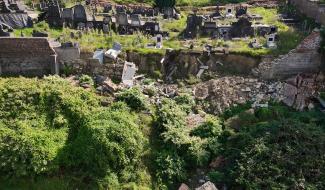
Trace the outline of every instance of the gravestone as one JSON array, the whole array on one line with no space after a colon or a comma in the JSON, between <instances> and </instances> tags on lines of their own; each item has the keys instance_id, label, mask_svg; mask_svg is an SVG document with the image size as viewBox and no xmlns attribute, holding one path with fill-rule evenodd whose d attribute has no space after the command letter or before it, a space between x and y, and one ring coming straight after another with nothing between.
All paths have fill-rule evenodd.
<instances>
[{"instance_id":1,"label":"gravestone","mask_svg":"<svg viewBox=\"0 0 325 190\"><path fill-rule=\"evenodd\" d=\"M239 17L247 14L247 7L243 6L240 6L236 7L236 18L238 18Z\"/></svg>"},{"instance_id":2,"label":"gravestone","mask_svg":"<svg viewBox=\"0 0 325 190\"><path fill-rule=\"evenodd\" d=\"M276 34L271 34L266 36L267 42L267 47L273 49L277 47L275 40L276 38Z\"/></svg>"},{"instance_id":3,"label":"gravestone","mask_svg":"<svg viewBox=\"0 0 325 190\"><path fill-rule=\"evenodd\" d=\"M104 34L108 34L109 32L109 25L107 24L103 24L103 32Z\"/></svg>"},{"instance_id":4,"label":"gravestone","mask_svg":"<svg viewBox=\"0 0 325 190\"><path fill-rule=\"evenodd\" d=\"M163 46L163 38L161 34L158 34L156 37L156 47L157 49L161 49Z\"/></svg>"},{"instance_id":5,"label":"gravestone","mask_svg":"<svg viewBox=\"0 0 325 190\"><path fill-rule=\"evenodd\" d=\"M116 23L120 26L127 26L128 24L128 15L125 13L120 13L116 14Z\"/></svg>"},{"instance_id":6,"label":"gravestone","mask_svg":"<svg viewBox=\"0 0 325 190\"><path fill-rule=\"evenodd\" d=\"M163 9L163 18L165 19L169 19L174 17L175 13L175 9L172 7L167 7Z\"/></svg>"},{"instance_id":7,"label":"gravestone","mask_svg":"<svg viewBox=\"0 0 325 190\"><path fill-rule=\"evenodd\" d=\"M122 75L122 83L130 87L133 86L133 80L136 73L137 69L134 63L125 61L125 62Z\"/></svg>"},{"instance_id":8,"label":"gravestone","mask_svg":"<svg viewBox=\"0 0 325 190\"><path fill-rule=\"evenodd\" d=\"M50 27L62 27L63 22L62 19L62 15L60 7L57 1L53 2L48 5L48 10L47 12L48 16L47 20Z\"/></svg>"},{"instance_id":9,"label":"gravestone","mask_svg":"<svg viewBox=\"0 0 325 190\"><path fill-rule=\"evenodd\" d=\"M231 28L229 32L230 33L230 37L234 38L238 37L242 37L253 36L254 34L254 30L252 26L252 23L246 18L240 18L237 22L233 23Z\"/></svg>"},{"instance_id":10,"label":"gravestone","mask_svg":"<svg viewBox=\"0 0 325 190\"><path fill-rule=\"evenodd\" d=\"M141 18L139 14L134 14L130 16L131 23L129 24L133 27L140 27L142 25L141 22Z\"/></svg>"},{"instance_id":11,"label":"gravestone","mask_svg":"<svg viewBox=\"0 0 325 190\"><path fill-rule=\"evenodd\" d=\"M189 15L187 18L187 26L185 32L185 37L188 38L195 38L197 35L202 26L202 24L203 18L200 16L195 15L197 14L192 14L194 15Z\"/></svg>"},{"instance_id":12,"label":"gravestone","mask_svg":"<svg viewBox=\"0 0 325 190\"><path fill-rule=\"evenodd\" d=\"M122 5L118 5L115 7L116 11L117 14L122 13L126 13L126 7Z\"/></svg>"},{"instance_id":13,"label":"gravestone","mask_svg":"<svg viewBox=\"0 0 325 190\"><path fill-rule=\"evenodd\" d=\"M158 22L155 22L149 21L145 23L143 27L143 31L147 34L154 35L159 33L160 31L160 26Z\"/></svg>"},{"instance_id":14,"label":"gravestone","mask_svg":"<svg viewBox=\"0 0 325 190\"><path fill-rule=\"evenodd\" d=\"M10 35L10 33L9 32L5 32L3 27L4 26L0 24L0 37L9 37Z\"/></svg>"},{"instance_id":15,"label":"gravestone","mask_svg":"<svg viewBox=\"0 0 325 190\"><path fill-rule=\"evenodd\" d=\"M76 26L79 23L86 23L87 21L87 16L86 11L83 5L77 5L73 7L74 11L73 16L73 21Z\"/></svg>"},{"instance_id":16,"label":"gravestone","mask_svg":"<svg viewBox=\"0 0 325 190\"><path fill-rule=\"evenodd\" d=\"M109 49L109 50L105 52L105 56L113 59L116 60L118 55L121 53L122 47L120 43L116 42L114 42L112 49Z\"/></svg>"},{"instance_id":17,"label":"gravestone","mask_svg":"<svg viewBox=\"0 0 325 190\"><path fill-rule=\"evenodd\" d=\"M73 19L73 10L70 8L64 8L62 11L62 18L64 22L70 25L71 23L72 25Z\"/></svg>"},{"instance_id":18,"label":"gravestone","mask_svg":"<svg viewBox=\"0 0 325 190\"><path fill-rule=\"evenodd\" d=\"M232 5L228 5L227 7L226 5L226 11L225 16L226 18L230 18L234 17L234 7Z\"/></svg>"},{"instance_id":19,"label":"gravestone","mask_svg":"<svg viewBox=\"0 0 325 190\"><path fill-rule=\"evenodd\" d=\"M110 4L106 4L105 3L104 8L103 12L105 13L108 13L112 11L112 5Z\"/></svg>"}]
</instances>

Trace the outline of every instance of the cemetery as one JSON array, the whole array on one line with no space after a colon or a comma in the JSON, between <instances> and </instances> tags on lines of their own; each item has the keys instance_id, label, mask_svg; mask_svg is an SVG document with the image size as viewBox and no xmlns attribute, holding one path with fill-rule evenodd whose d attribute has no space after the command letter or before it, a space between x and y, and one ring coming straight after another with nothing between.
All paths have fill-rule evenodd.
<instances>
[{"instance_id":1,"label":"cemetery","mask_svg":"<svg viewBox=\"0 0 325 190\"><path fill-rule=\"evenodd\" d=\"M159 190L176 189L180 190L295 189L325 189L325 167L325 118L325 2L321 0L77 0L0 0L0 189L56 189Z\"/></svg>"}]
</instances>

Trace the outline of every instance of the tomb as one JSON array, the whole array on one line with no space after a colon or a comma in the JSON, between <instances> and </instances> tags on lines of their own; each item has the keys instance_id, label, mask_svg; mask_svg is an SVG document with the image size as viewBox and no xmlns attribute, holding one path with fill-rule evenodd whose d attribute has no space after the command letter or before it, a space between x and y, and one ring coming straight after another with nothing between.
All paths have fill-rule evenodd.
<instances>
[{"instance_id":1,"label":"tomb","mask_svg":"<svg viewBox=\"0 0 325 190\"><path fill-rule=\"evenodd\" d=\"M49 41L45 38L6 38L0 38L0 47L7 47L5 48L0 48L0 75L5 76L17 76L21 75L34 77L35 76L42 76L52 74L59 74L58 66L56 60L56 54L54 50L50 45Z\"/></svg>"},{"instance_id":2,"label":"tomb","mask_svg":"<svg viewBox=\"0 0 325 190\"><path fill-rule=\"evenodd\" d=\"M73 22L73 9L71 8L64 8L62 11L62 16L63 22L70 26L72 26Z\"/></svg>"},{"instance_id":3,"label":"tomb","mask_svg":"<svg viewBox=\"0 0 325 190\"><path fill-rule=\"evenodd\" d=\"M273 49L277 47L277 46L275 42L276 34L271 34L266 36L267 40L267 47Z\"/></svg>"},{"instance_id":4,"label":"tomb","mask_svg":"<svg viewBox=\"0 0 325 190\"><path fill-rule=\"evenodd\" d=\"M200 28L201 30L203 20L202 16L199 16L195 14L194 14L187 16L187 26L185 32L185 38L195 38L199 32Z\"/></svg>"},{"instance_id":5,"label":"tomb","mask_svg":"<svg viewBox=\"0 0 325 190\"><path fill-rule=\"evenodd\" d=\"M233 23L231 28L229 32L230 37L233 38L238 38L242 37L253 36L254 34L254 30L252 26L252 24L247 18L241 17L237 22Z\"/></svg>"},{"instance_id":6,"label":"tomb","mask_svg":"<svg viewBox=\"0 0 325 190\"><path fill-rule=\"evenodd\" d=\"M73 18L74 26L76 26L80 23L87 23L87 16L86 11L84 7L85 6L79 5L75 5L73 8L74 12L73 10Z\"/></svg>"}]
</instances>

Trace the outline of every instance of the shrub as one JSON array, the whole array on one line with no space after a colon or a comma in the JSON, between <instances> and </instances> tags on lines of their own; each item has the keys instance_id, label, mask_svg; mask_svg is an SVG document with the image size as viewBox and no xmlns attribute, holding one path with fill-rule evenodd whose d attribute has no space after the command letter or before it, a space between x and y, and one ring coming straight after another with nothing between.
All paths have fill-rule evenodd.
<instances>
[{"instance_id":1,"label":"shrub","mask_svg":"<svg viewBox=\"0 0 325 190\"><path fill-rule=\"evenodd\" d=\"M194 97L186 93L182 93L184 94L180 94L180 95L175 97L174 99L178 105L180 105L183 110L188 113L190 113L195 105L195 102Z\"/></svg>"},{"instance_id":2,"label":"shrub","mask_svg":"<svg viewBox=\"0 0 325 190\"><path fill-rule=\"evenodd\" d=\"M116 100L125 102L130 108L137 111L144 110L147 108L147 104L145 98L139 89L134 87L134 88L127 89L117 94Z\"/></svg>"},{"instance_id":3,"label":"shrub","mask_svg":"<svg viewBox=\"0 0 325 190\"><path fill-rule=\"evenodd\" d=\"M186 175L185 164L184 160L180 157L179 157L177 153L173 151L168 152L166 151L162 151L158 153L158 154L155 161L156 162L157 172L156 174L158 178L162 179L167 182L168 182L170 186L172 183L176 181L178 182L186 179Z\"/></svg>"},{"instance_id":4,"label":"shrub","mask_svg":"<svg viewBox=\"0 0 325 190\"><path fill-rule=\"evenodd\" d=\"M79 83L82 84L88 84L93 86L94 85L94 81L93 81L92 77L91 77L88 75L81 75L79 78Z\"/></svg>"}]
</instances>

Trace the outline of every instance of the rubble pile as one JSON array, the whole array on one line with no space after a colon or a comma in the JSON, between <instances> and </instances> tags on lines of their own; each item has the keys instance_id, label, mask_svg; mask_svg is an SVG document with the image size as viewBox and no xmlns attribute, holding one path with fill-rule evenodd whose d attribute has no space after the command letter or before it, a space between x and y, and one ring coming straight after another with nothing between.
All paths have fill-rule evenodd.
<instances>
[{"instance_id":1,"label":"rubble pile","mask_svg":"<svg viewBox=\"0 0 325 190\"><path fill-rule=\"evenodd\" d=\"M196 99L209 101L210 105L209 111L219 114L223 112L228 108L237 104L243 104L249 101L253 102L253 107L260 107L267 106L267 102L271 99L279 101L283 99L282 95L283 83L279 82L270 83L261 81L257 79L251 78L247 78L236 76L231 77L223 77L218 79L214 79L207 82L197 85L194 89L194 95Z\"/></svg>"},{"instance_id":2,"label":"rubble pile","mask_svg":"<svg viewBox=\"0 0 325 190\"><path fill-rule=\"evenodd\" d=\"M315 108L313 99L318 97L318 90L323 86L324 76L323 74L319 74L317 75L298 75L294 77L287 79L285 84L283 93L284 97L285 97L283 101L286 105L294 108L297 110L302 111L307 108L310 109Z\"/></svg>"}]
</instances>

